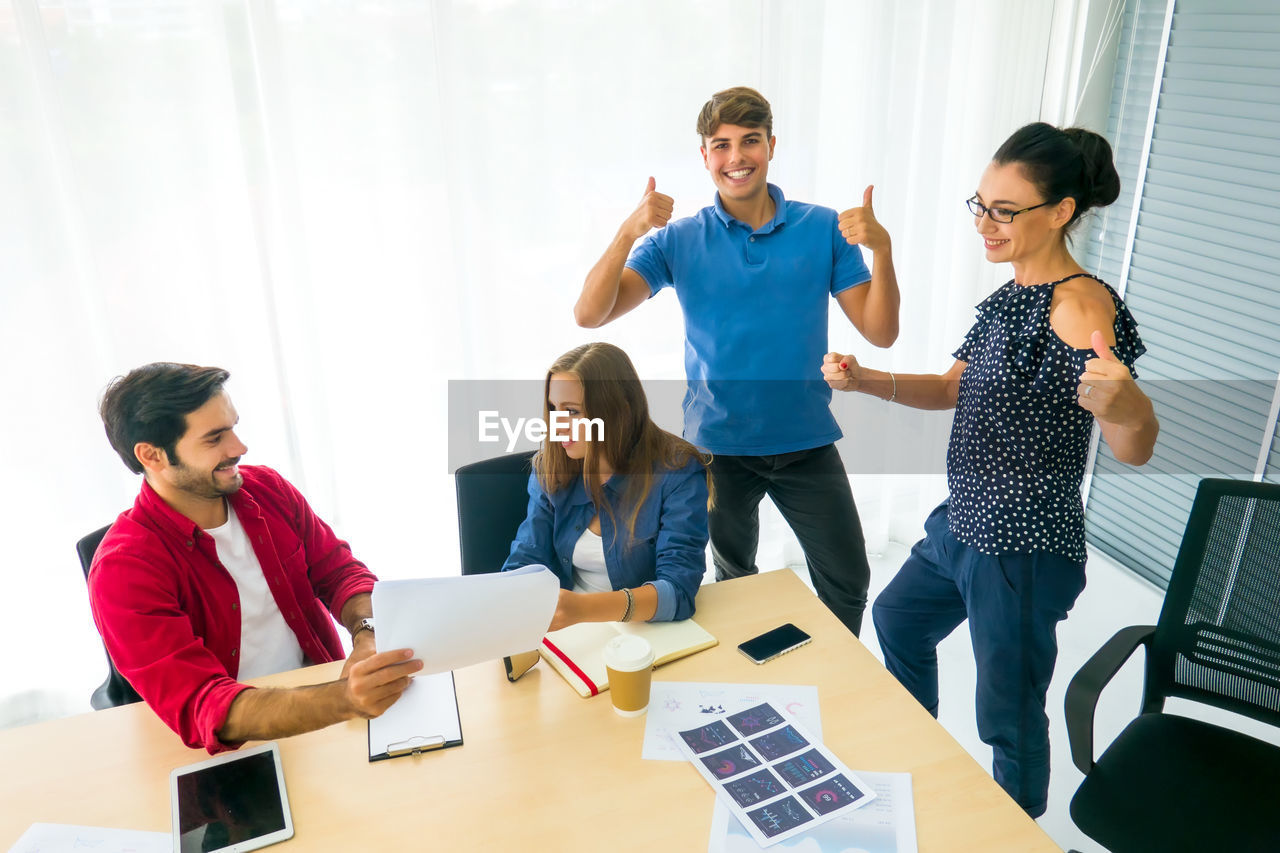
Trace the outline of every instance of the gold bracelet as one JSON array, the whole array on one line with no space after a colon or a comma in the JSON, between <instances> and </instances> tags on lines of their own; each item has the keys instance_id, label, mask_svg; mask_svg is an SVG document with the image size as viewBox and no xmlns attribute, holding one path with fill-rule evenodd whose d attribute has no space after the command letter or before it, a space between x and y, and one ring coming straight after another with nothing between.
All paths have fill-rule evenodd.
<instances>
[{"instance_id":1,"label":"gold bracelet","mask_svg":"<svg viewBox=\"0 0 1280 853\"><path fill-rule=\"evenodd\" d=\"M629 589L624 587L621 591L625 594L627 601L625 611L620 621L623 622L629 622L632 615L634 601L632 593Z\"/></svg>"},{"instance_id":2,"label":"gold bracelet","mask_svg":"<svg viewBox=\"0 0 1280 853\"><path fill-rule=\"evenodd\" d=\"M896 378L892 371L887 371L889 374L893 383L891 396L884 401L889 402L893 402L896 398L897 389L896 382Z\"/></svg>"}]
</instances>

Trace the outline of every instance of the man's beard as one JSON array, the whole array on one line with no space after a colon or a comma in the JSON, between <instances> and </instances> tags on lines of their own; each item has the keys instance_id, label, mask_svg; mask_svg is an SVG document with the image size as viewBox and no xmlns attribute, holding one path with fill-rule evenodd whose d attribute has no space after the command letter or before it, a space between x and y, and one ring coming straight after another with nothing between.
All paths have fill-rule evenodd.
<instances>
[{"instance_id":1,"label":"man's beard","mask_svg":"<svg viewBox=\"0 0 1280 853\"><path fill-rule=\"evenodd\" d=\"M222 497L237 492L243 484L243 478L238 474L229 481L220 482L216 472L221 469L234 467L240 461L238 457L218 466L212 471L205 473L179 463L174 466L175 473L174 484L176 488L200 498L211 499Z\"/></svg>"}]
</instances>

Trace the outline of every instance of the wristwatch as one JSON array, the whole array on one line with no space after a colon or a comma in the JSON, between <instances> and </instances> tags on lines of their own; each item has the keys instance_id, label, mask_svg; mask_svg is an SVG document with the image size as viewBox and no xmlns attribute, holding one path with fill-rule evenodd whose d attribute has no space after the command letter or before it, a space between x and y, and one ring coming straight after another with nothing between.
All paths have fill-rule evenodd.
<instances>
[{"instance_id":1,"label":"wristwatch","mask_svg":"<svg viewBox=\"0 0 1280 853\"><path fill-rule=\"evenodd\" d=\"M358 636L361 631L367 630L374 634L375 630L375 623L372 617L362 618L353 632L352 637L353 641Z\"/></svg>"}]
</instances>

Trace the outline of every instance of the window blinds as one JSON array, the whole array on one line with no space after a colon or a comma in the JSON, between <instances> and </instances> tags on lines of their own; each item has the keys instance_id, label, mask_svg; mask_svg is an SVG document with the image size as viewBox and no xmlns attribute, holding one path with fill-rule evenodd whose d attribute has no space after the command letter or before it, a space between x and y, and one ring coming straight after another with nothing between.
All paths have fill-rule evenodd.
<instances>
[{"instance_id":1,"label":"window blinds","mask_svg":"<svg viewBox=\"0 0 1280 853\"><path fill-rule=\"evenodd\" d=\"M1137 363L1143 386L1156 405L1162 428L1154 459L1141 469L1123 466L1101 445L1090 488L1086 526L1089 543L1156 584L1166 586L1197 483L1205 476L1280 479L1280 448L1275 437L1273 404L1280 365L1280 100L1280 11L1269 0L1178 0L1174 8L1163 62L1166 3L1143 0L1127 8L1108 130L1126 193L1096 224L1086 262L1106 280L1125 287L1124 296L1137 319L1149 353ZM1156 71L1162 74L1150 136L1146 134Z\"/></svg>"}]
</instances>

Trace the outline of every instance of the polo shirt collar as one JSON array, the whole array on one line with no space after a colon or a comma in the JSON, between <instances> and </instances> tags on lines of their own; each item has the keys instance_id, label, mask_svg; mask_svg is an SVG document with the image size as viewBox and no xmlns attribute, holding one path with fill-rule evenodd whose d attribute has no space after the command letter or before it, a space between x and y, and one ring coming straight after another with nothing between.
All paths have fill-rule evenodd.
<instances>
[{"instance_id":1,"label":"polo shirt collar","mask_svg":"<svg viewBox=\"0 0 1280 853\"><path fill-rule=\"evenodd\" d=\"M775 214L771 220L753 233L767 234L778 228L782 227L787 222L785 198L780 188L767 182L767 190L775 205ZM747 224L729 214L723 206L718 190L714 198L714 209L717 216L726 227L731 227L734 223L750 228Z\"/></svg>"}]
</instances>

